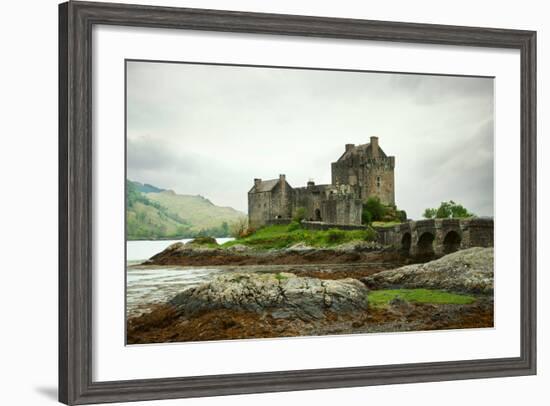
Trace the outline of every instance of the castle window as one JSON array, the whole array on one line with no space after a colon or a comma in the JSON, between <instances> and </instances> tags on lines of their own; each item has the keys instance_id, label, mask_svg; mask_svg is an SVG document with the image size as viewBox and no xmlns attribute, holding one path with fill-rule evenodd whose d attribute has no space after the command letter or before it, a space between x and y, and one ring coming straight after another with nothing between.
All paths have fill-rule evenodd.
<instances>
[{"instance_id":1,"label":"castle window","mask_svg":"<svg viewBox=\"0 0 550 406\"><path fill-rule=\"evenodd\" d=\"M376 181L377 188L380 188L381 184L381 177L379 176L377 176Z\"/></svg>"}]
</instances>

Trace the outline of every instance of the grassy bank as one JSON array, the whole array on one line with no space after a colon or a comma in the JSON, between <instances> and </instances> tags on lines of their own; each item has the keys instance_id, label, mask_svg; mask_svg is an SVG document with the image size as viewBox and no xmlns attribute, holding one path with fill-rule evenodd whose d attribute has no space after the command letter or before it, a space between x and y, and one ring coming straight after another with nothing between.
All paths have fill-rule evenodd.
<instances>
[{"instance_id":1,"label":"grassy bank","mask_svg":"<svg viewBox=\"0 0 550 406\"><path fill-rule=\"evenodd\" d=\"M375 231L371 229L363 230L347 230L333 229L321 231L322 230L305 230L292 224L290 225L275 225L263 227L259 229L249 236L225 243L222 247L229 247L238 244L244 245L259 249L286 248L298 243L303 243L309 246L316 247L329 247L352 241L374 241L376 236Z\"/></svg>"},{"instance_id":2,"label":"grassy bank","mask_svg":"<svg viewBox=\"0 0 550 406\"><path fill-rule=\"evenodd\" d=\"M385 307L394 299L398 297L409 302L439 304L470 304L476 301L475 297L469 295L457 294L439 290L421 289L394 289L390 290L374 290L369 292L368 296L369 306L378 307Z\"/></svg>"}]
</instances>

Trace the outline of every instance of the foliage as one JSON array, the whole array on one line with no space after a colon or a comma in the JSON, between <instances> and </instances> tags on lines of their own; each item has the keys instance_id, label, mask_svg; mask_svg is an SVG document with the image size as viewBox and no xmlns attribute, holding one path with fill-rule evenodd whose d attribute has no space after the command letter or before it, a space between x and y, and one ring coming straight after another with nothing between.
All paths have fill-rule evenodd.
<instances>
[{"instance_id":1,"label":"foliage","mask_svg":"<svg viewBox=\"0 0 550 406\"><path fill-rule=\"evenodd\" d=\"M300 222L296 221L292 221L287 227L287 231L291 232L302 228L302 226Z\"/></svg>"},{"instance_id":2,"label":"foliage","mask_svg":"<svg viewBox=\"0 0 550 406\"><path fill-rule=\"evenodd\" d=\"M327 230L327 239L328 243L333 244L340 243L345 239L346 233L345 231L338 229L334 228Z\"/></svg>"},{"instance_id":3,"label":"foliage","mask_svg":"<svg viewBox=\"0 0 550 406\"><path fill-rule=\"evenodd\" d=\"M396 206L388 205L383 204L378 197L374 196L369 198L365 204L363 204L362 217L362 224L370 224L374 222L394 222L399 223L407 221L407 213L403 210L398 210Z\"/></svg>"},{"instance_id":4,"label":"foliage","mask_svg":"<svg viewBox=\"0 0 550 406\"><path fill-rule=\"evenodd\" d=\"M241 244L260 249L270 249L274 248L279 249L289 247L300 242L313 247L328 247L351 241L374 241L376 237L376 232L370 227L364 230L342 230L338 229L322 230L309 230L301 228L291 231L288 230L288 226L282 225L273 225L263 227L245 236L223 244L223 247L229 247L237 244Z\"/></svg>"},{"instance_id":5,"label":"foliage","mask_svg":"<svg viewBox=\"0 0 550 406\"><path fill-rule=\"evenodd\" d=\"M437 209L433 208L426 208L423 214L423 217L427 219L430 219L435 218L437 211Z\"/></svg>"},{"instance_id":6,"label":"foliage","mask_svg":"<svg viewBox=\"0 0 550 406\"><path fill-rule=\"evenodd\" d=\"M407 214L405 210L398 210L397 213L398 213L398 217L400 222L406 222L407 220Z\"/></svg>"},{"instance_id":7,"label":"foliage","mask_svg":"<svg viewBox=\"0 0 550 406\"><path fill-rule=\"evenodd\" d=\"M362 224L371 224L372 222L372 214L366 209L366 205L363 205L362 214Z\"/></svg>"},{"instance_id":8,"label":"foliage","mask_svg":"<svg viewBox=\"0 0 550 406\"><path fill-rule=\"evenodd\" d=\"M429 208L425 209L423 216L428 219L439 218L463 218L474 217L476 214L469 212L465 207L451 200L447 202L442 202L438 208Z\"/></svg>"},{"instance_id":9,"label":"foliage","mask_svg":"<svg viewBox=\"0 0 550 406\"><path fill-rule=\"evenodd\" d=\"M138 189L135 183L127 180L126 183L126 200L127 208L130 208L134 207L136 203L140 202L144 204L149 204L148 200Z\"/></svg>"},{"instance_id":10,"label":"foliage","mask_svg":"<svg viewBox=\"0 0 550 406\"><path fill-rule=\"evenodd\" d=\"M379 307L386 306L390 303L390 301L398 297L406 301L420 303L445 304L468 304L472 303L477 299L474 297L469 295L457 294L439 290L421 289L393 289L391 290L373 290L369 292L368 297L369 306Z\"/></svg>"},{"instance_id":11,"label":"foliage","mask_svg":"<svg viewBox=\"0 0 550 406\"><path fill-rule=\"evenodd\" d=\"M294 216L292 220L299 223L303 220L305 219L306 213L306 209L303 207L298 207L295 211Z\"/></svg>"},{"instance_id":12,"label":"foliage","mask_svg":"<svg viewBox=\"0 0 550 406\"><path fill-rule=\"evenodd\" d=\"M193 244L200 245L217 245L217 242L215 238L207 236L199 236L195 238L189 243Z\"/></svg>"},{"instance_id":13,"label":"foliage","mask_svg":"<svg viewBox=\"0 0 550 406\"><path fill-rule=\"evenodd\" d=\"M188 215L189 211L185 210L190 204L183 205L180 209L166 207L164 202L182 197L171 192L145 194L139 191L140 184L126 180L126 231L128 240L145 239L170 239L193 238L197 236L229 237L229 226L228 221L219 222L215 216L207 222L203 221L195 221L197 216L193 217L194 223L183 217ZM203 206L210 206L211 213L217 209L227 210L229 208L219 208L204 199L197 196L188 196L188 202L199 202ZM160 190L150 185L146 186Z\"/></svg>"},{"instance_id":14,"label":"foliage","mask_svg":"<svg viewBox=\"0 0 550 406\"><path fill-rule=\"evenodd\" d=\"M381 221L384 216L386 212L386 206L382 204L378 197L370 197L367 201L363 206L363 211L366 211L370 213L371 221Z\"/></svg>"},{"instance_id":15,"label":"foliage","mask_svg":"<svg viewBox=\"0 0 550 406\"><path fill-rule=\"evenodd\" d=\"M165 191L160 193L149 193L145 196L150 200L160 204L170 212L176 214L189 223L194 231L205 230L222 227L225 221L228 225L228 229L224 236L229 236L229 230L231 223L238 221L245 214L229 207L222 207L214 205L211 201L199 195L180 195L170 191ZM222 235L216 235L218 238Z\"/></svg>"},{"instance_id":16,"label":"foliage","mask_svg":"<svg viewBox=\"0 0 550 406\"><path fill-rule=\"evenodd\" d=\"M233 223L230 229L230 235L236 239L241 238L246 235L248 228L248 217L244 216L243 216Z\"/></svg>"}]
</instances>

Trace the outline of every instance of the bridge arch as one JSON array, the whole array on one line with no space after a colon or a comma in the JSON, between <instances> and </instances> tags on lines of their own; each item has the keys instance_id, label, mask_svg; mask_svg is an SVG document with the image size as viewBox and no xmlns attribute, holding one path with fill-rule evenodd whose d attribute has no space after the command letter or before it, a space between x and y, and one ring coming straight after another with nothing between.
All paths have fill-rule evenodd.
<instances>
[{"instance_id":1,"label":"bridge arch","mask_svg":"<svg viewBox=\"0 0 550 406\"><path fill-rule=\"evenodd\" d=\"M460 245L462 240L461 236L457 231L453 230L452 230L448 232L447 232L443 240L443 253L446 254L451 253L457 251L460 247Z\"/></svg>"}]
</instances>

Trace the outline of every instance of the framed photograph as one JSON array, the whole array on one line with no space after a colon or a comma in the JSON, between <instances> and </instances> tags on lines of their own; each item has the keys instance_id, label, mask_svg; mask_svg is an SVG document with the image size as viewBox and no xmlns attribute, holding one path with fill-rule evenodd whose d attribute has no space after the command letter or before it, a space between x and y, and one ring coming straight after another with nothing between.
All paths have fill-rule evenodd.
<instances>
[{"instance_id":1,"label":"framed photograph","mask_svg":"<svg viewBox=\"0 0 550 406\"><path fill-rule=\"evenodd\" d=\"M525 375L536 374L536 44L536 32L528 31L70 1L59 6L59 400L68 405Z\"/></svg>"}]
</instances>

